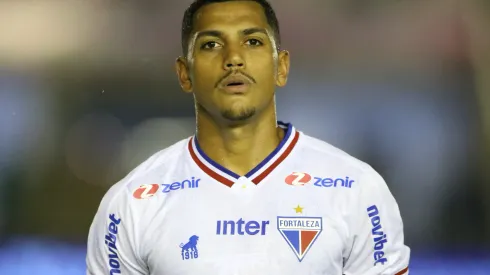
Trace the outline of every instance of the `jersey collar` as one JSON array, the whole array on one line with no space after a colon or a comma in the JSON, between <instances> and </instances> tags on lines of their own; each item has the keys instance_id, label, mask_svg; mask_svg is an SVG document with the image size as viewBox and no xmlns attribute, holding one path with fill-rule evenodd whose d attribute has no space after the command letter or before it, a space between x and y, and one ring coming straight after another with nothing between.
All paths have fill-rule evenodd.
<instances>
[{"instance_id":1,"label":"jersey collar","mask_svg":"<svg viewBox=\"0 0 490 275\"><path fill-rule=\"evenodd\" d=\"M268 175L289 155L295 146L299 138L299 133L291 124L287 123L278 122L279 126L286 131L285 136L275 150L268 155L264 160L244 176L256 184L260 183ZM240 176L217 163L207 156L201 149L198 143L196 135L189 140L188 149L193 160L201 170L216 180L230 187L240 178Z\"/></svg>"}]
</instances>

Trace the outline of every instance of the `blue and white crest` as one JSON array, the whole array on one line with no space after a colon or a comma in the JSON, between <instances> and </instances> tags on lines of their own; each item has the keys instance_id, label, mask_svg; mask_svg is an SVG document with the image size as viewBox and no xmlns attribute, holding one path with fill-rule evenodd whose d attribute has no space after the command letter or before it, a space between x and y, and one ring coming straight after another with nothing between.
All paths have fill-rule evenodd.
<instances>
[{"instance_id":1,"label":"blue and white crest","mask_svg":"<svg viewBox=\"0 0 490 275\"><path fill-rule=\"evenodd\" d=\"M293 251L300 262L301 262L316 240L322 231L322 217L282 217L278 216L277 219L277 225L279 231Z\"/></svg>"}]
</instances>

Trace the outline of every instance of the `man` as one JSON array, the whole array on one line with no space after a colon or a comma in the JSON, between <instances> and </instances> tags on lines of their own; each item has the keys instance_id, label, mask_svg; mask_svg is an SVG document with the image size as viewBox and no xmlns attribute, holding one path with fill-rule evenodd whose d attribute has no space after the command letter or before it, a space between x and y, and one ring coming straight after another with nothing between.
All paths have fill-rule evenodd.
<instances>
[{"instance_id":1,"label":"man","mask_svg":"<svg viewBox=\"0 0 490 275\"><path fill-rule=\"evenodd\" d=\"M281 49L278 23L273 10L265 0L234 1L196 0L184 14L182 33L183 56L176 61L177 75L183 90L194 95L197 120L197 134L155 154L109 190L103 199L90 230L87 256L88 274L156 274L160 275L211 274L279 274L283 275L326 274L408 274L409 250L403 243L403 227L397 204L382 178L368 165L327 144L297 131L292 125L276 122L275 86L286 86L290 61L288 52Z\"/></svg>"}]
</instances>

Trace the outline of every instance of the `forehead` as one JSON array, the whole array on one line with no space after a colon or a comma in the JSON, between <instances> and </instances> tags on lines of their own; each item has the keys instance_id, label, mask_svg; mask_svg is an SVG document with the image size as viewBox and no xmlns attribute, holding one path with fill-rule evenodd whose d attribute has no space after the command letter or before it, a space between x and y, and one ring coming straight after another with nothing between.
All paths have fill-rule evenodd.
<instances>
[{"instance_id":1,"label":"forehead","mask_svg":"<svg viewBox=\"0 0 490 275\"><path fill-rule=\"evenodd\" d=\"M232 28L247 25L247 27L261 27L265 28L268 27L267 20L265 16L264 11L261 5L253 1L228 1L230 2L225 2L209 4L201 8L195 16L194 27L194 31L198 31L208 29L215 29Z\"/></svg>"}]
</instances>

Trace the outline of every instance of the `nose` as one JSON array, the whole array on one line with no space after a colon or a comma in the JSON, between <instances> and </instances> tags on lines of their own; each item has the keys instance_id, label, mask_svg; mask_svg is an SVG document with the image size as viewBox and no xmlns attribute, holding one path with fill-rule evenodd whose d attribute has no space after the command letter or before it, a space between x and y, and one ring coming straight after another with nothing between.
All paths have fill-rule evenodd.
<instances>
[{"instance_id":1,"label":"nose","mask_svg":"<svg viewBox=\"0 0 490 275\"><path fill-rule=\"evenodd\" d=\"M240 50L230 49L224 61L224 70L228 71L230 70L234 70L245 69L245 63L244 59L239 51Z\"/></svg>"}]
</instances>

